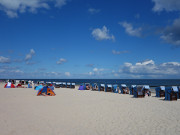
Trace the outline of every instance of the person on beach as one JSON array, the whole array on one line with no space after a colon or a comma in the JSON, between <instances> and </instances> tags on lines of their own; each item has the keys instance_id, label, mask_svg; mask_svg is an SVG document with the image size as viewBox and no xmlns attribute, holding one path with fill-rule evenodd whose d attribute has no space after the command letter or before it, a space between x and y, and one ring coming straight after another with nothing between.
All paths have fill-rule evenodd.
<instances>
[{"instance_id":1,"label":"person on beach","mask_svg":"<svg viewBox=\"0 0 180 135\"><path fill-rule=\"evenodd\" d=\"M90 87L87 83L86 88L86 90L90 90Z\"/></svg>"}]
</instances>

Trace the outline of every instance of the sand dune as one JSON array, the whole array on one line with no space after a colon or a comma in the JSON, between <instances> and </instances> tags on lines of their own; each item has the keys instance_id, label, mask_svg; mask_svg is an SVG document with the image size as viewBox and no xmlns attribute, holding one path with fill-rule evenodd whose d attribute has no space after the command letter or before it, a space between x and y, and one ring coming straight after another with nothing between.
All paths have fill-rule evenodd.
<instances>
[{"instance_id":1,"label":"sand dune","mask_svg":"<svg viewBox=\"0 0 180 135\"><path fill-rule=\"evenodd\" d=\"M118 135L122 134L129 135L180 135L180 100L176 101L163 101L163 98L156 98L152 93L152 97L147 97L140 99L133 98L131 95L126 95L93 91L78 91L77 89L59 88L55 89L56 96L52 97L40 96L36 96L36 90L25 88L3 88L4 84L0 84L0 134L3 135L70 135Z\"/></svg>"}]
</instances>

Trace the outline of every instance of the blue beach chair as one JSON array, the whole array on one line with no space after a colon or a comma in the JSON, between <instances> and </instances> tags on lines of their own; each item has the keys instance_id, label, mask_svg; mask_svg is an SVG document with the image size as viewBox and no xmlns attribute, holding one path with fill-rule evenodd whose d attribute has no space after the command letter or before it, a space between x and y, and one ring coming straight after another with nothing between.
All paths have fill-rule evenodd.
<instances>
[{"instance_id":1,"label":"blue beach chair","mask_svg":"<svg viewBox=\"0 0 180 135\"><path fill-rule=\"evenodd\" d=\"M106 87L105 84L99 84L99 91L105 91Z\"/></svg>"},{"instance_id":2,"label":"blue beach chair","mask_svg":"<svg viewBox=\"0 0 180 135\"><path fill-rule=\"evenodd\" d=\"M159 87L158 87L155 89L156 93L156 97L165 97L165 86L161 86Z\"/></svg>"},{"instance_id":3,"label":"blue beach chair","mask_svg":"<svg viewBox=\"0 0 180 135\"><path fill-rule=\"evenodd\" d=\"M105 91L106 92L113 92L112 88L112 84L107 84Z\"/></svg>"},{"instance_id":4,"label":"blue beach chair","mask_svg":"<svg viewBox=\"0 0 180 135\"><path fill-rule=\"evenodd\" d=\"M72 83L68 82L66 87L69 88L71 88L71 84Z\"/></svg>"},{"instance_id":5,"label":"blue beach chair","mask_svg":"<svg viewBox=\"0 0 180 135\"><path fill-rule=\"evenodd\" d=\"M90 83L85 83L84 88L86 90L90 90Z\"/></svg>"},{"instance_id":6,"label":"blue beach chair","mask_svg":"<svg viewBox=\"0 0 180 135\"><path fill-rule=\"evenodd\" d=\"M134 93L133 93L135 98L143 98L145 95L144 88L143 90L144 86L142 85L136 85L138 86L134 87L133 91L134 89Z\"/></svg>"},{"instance_id":7,"label":"blue beach chair","mask_svg":"<svg viewBox=\"0 0 180 135\"><path fill-rule=\"evenodd\" d=\"M167 87L165 90L165 100L170 100L168 101L177 100L179 98L179 94L178 87L177 86L173 86L171 87Z\"/></svg>"},{"instance_id":8,"label":"blue beach chair","mask_svg":"<svg viewBox=\"0 0 180 135\"><path fill-rule=\"evenodd\" d=\"M115 93L119 93L118 85L116 84L115 83L112 87L113 92Z\"/></svg>"},{"instance_id":9,"label":"blue beach chair","mask_svg":"<svg viewBox=\"0 0 180 135\"><path fill-rule=\"evenodd\" d=\"M129 94L129 88L125 85L127 84L121 84L120 88L121 92L121 94Z\"/></svg>"},{"instance_id":10,"label":"blue beach chair","mask_svg":"<svg viewBox=\"0 0 180 135\"><path fill-rule=\"evenodd\" d=\"M75 83L71 83L71 88L75 89L73 88L75 88Z\"/></svg>"},{"instance_id":11,"label":"blue beach chair","mask_svg":"<svg viewBox=\"0 0 180 135\"><path fill-rule=\"evenodd\" d=\"M97 83L93 83L92 86L92 90L97 91L98 90L98 86Z\"/></svg>"},{"instance_id":12,"label":"blue beach chair","mask_svg":"<svg viewBox=\"0 0 180 135\"><path fill-rule=\"evenodd\" d=\"M60 82L56 82L55 87L56 88L60 88L61 84Z\"/></svg>"},{"instance_id":13,"label":"blue beach chair","mask_svg":"<svg viewBox=\"0 0 180 135\"><path fill-rule=\"evenodd\" d=\"M131 85L130 90L130 95L134 95L134 88L137 86L135 85Z\"/></svg>"},{"instance_id":14,"label":"blue beach chair","mask_svg":"<svg viewBox=\"0 0 180 135\"><path fill-rule=\"evenodd\" d=\"M66 88L67 84L66 86L66 82L63 82L62 84L62 88Z\"/></svg>"}]
</instances>

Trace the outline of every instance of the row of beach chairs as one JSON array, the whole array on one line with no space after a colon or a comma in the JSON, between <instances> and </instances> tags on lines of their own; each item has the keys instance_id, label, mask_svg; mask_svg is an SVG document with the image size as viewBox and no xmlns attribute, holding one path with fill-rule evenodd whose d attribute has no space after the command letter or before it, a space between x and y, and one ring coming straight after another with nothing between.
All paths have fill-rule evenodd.
<instances>
[{"instance_id":1,"label":"row of beach chairs","mask_svg":"<svg viewBox=\"0 0 180 135\"><path fill-rule=\"evenodd\" d=\"M55 88L75 88L75 83L65 82L46 82L46 85L49 86L53 85Z\"/></svg>"},{"instance_id":2,"label":"row of beach chairs","mask_svg":"<svg viewBox=\"0 0 180 135\"><path fill-rule=\"evenodd\" d=\"M90 89L94 91L114 92L115 93L128 94L132 95L136 98L142 98L146 96L151 96L151 90L149 85L132 85L129 87L128 88L126 84L122 84L119 86L116 84L100 84L94 83L90 85L90 83L84 83L80 85L79 90L90 90ZM180 86L173 86L169 87L162 86L155 88L156 93L156 97L165 97L165 100L170 100L168 101L176 100L180 98Z\"/></svg>"}]
</instances>

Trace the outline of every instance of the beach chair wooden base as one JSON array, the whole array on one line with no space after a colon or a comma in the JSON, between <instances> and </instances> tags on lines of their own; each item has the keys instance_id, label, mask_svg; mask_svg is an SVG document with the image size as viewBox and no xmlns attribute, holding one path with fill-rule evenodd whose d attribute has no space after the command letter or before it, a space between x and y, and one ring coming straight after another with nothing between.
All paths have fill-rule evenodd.
<instances>
[{"instance_id":1,"label":"beach chair wooden base","mask_svg":"<svg viewBox=\"0 0 180 135\"><path fill-rule=\"evenodd\" d=\"M104 87L102 87L101 86L100 91L104 91Z\"/></svg>"},{"instance_id":2,"label":"beach chair wooden base","mask_svg":"<svg viewBox=\"0 0 180 135\"><path fill-rule=\"evenodd\" d=\"M177 93L171 93L170 98L171 101L177 100Z\"/></svg>"},{"instance_id":3,"label":"beach chair wooden base","mask_svg":"<svg viewBox=\"0 0 180 135\"><path fill-rule=\"evenodd\" d=\"M137 98L144 98L144 95L137 95Z\"/></svg>"},{"instance_id":4,"label":"beach chair wooden base","mask_svg":"<svg viewBox=\"0 0 180 135\"><path fill-rule=\"evenodd\" d=\"M165 92L164 91L160 91L159 96L161 97L165 97Z\"/></svg>"},{"instance_id":5,"label":"beach chair wooden base","mask_svg":"<svg viewBox=\"0 0 180 135\"><path fill-rule=\"evenodd\" d=\"M107 89L106 92L113 92L112 89Z\"/></svg>"}]
</instances>

